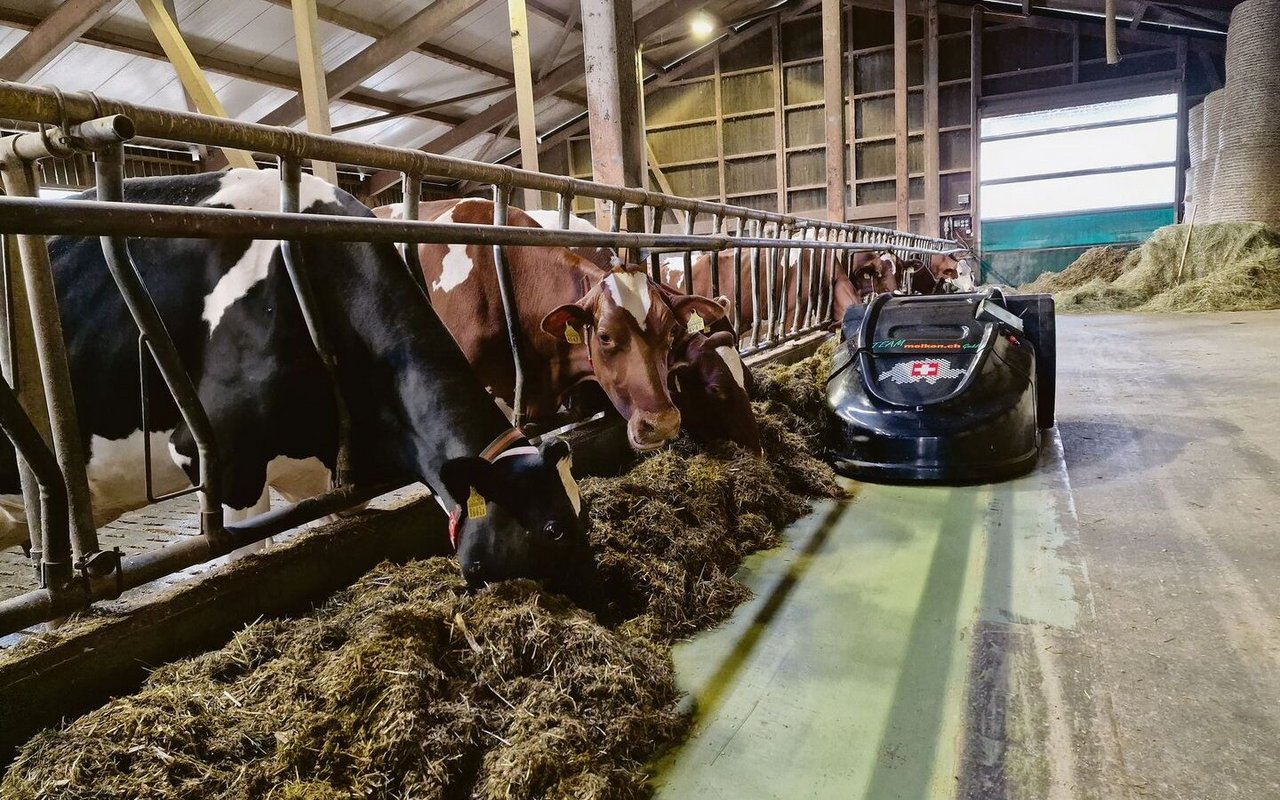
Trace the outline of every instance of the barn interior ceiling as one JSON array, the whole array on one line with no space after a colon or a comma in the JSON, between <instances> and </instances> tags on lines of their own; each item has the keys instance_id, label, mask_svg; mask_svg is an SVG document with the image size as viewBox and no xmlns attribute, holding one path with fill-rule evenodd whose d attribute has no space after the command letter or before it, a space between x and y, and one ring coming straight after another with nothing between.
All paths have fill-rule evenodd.
<instances>
[{"instance_id":1,"label":"barn interior ceiling","mask_svg":"<svg viewBox=\"0 0 1280 800\"><path fill-rule=\"evenodd\" d=\"M507 158L516 148L511 47L505 0L323 0L318 5L321 57L330 87L332 125L337 136L491 161ZM0 0L0 79L55 85L66 91L86 90L127 101L176 109L188 109L186 94L135 0ZM300 79L289 0L164 0L229 117L245 120L301 125L298 96ZM817 0L637 0L634 7L646 79L655 80L707 47L730 38L763 14L815 4ZM575 0L528 0L531 52L539 135L545 137L580 121L585 108L579 3ZM1119 20L1128 27L1221 38L1235 0L1194 0L1164 3L1118 0ZM1019 17L1056 16L1101 25L1103 0L980 0L989 13ZM690 14L704 10L716 28L700 37L690 31ZM855 6L888 10L893 0L853 0ZM968 2L943 3L943 13L967 13ZM439 5L444 15L426 13Z\"/></svg>"}]
</instances>

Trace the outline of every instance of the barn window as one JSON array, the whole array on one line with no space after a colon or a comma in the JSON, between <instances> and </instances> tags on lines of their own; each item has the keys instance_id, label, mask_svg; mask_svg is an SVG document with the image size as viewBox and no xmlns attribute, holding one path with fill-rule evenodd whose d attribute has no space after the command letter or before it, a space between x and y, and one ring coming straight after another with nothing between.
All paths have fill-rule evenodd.
<instances>
[{"instance_id":1,"label":"barn window","mask_svg":"<svg viewBox=\"0 0 1280 800\"><path fill-rule=\"evenodd\" d=\"M1177 104L1175 93L981 119L981 216L988 220L1173 204L1175 191Z\"/></svg>"}]
</instances>

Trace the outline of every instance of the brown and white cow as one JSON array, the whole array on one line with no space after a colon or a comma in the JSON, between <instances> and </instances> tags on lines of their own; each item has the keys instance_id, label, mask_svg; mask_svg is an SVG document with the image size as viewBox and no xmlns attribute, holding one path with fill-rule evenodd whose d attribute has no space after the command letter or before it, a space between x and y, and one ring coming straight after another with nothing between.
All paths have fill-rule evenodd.
<instances>
[{"instance_id":1,"label":"brown and white cow","mask_svg":"<svg viewBox=\"0 0 1280 800\"><path fill-rule=\"evenodd\" d=\"M895 277L899 261L893 254L886 252L855 252L835 255L834 279L830 290L822 289L821 295L829 300L834 320L841 320L848 307L860 304L871 294L893 292L897 287ZM789 330L807 310L812 281L832 272L832 267L814 273L814 264L824 264L821 251L798 247L788 250L786 267L775 271L773 288L775 300L774 316L783 330ZM722 292L732 292L735 268L738 274L740 311L739 331L744 335L751 330L753 310L751 288L752 254L751 249L728 249L715 256L719 287ZM706 253L697 258L692 267L692 291L710 294L712 254ZM762 252L760 275L757 285L756 300L763 325L767 324L768 311L766 254ZM682 289L687 284L682 260L674 259L664 263L664 281ZM797 308L797 284L799 289L799 304ZM818 317L824 316L819 308Z\"/></svg>"},{"instance_id":2,"label":"brown and white cow","mask_svg":"<svg viewBox=\"0 0 1280 800\"><path fill-rule=\"evenodd\" d=\"M902 262L898 270L898 285L905 292L924 295L974 291L976 287L973 277L973 271L967 259L961 259L952 254L936 254L927 256L915 256Z\"/></svg>"},{"instance_id":3,"label":"brown and white cow","mask_svg":"<svg viewBox=\"0 0 1280 800\"><path fill-rule=\"evenodd\" d=\"M605 270L559 246L510 246L504 249L520 316L525 376L524 410L532 420L548 419L559 409L574 385L595 380L627 422L628 440L638 451L655 448L678 435L681 417L668 391L668 356L677 332L684 330L694 312L709 323L723 317L723 308L706 297L688 296L669 304L640 267L629 265ZM418 251L433 306L459 344L480 379L495 396L510 404L514 403L514 368L490 245L421 245ZM488 200L464 199L421 204L419 216L421 220L465 224L493 224L493 204ZM509 211L509 226L540 227L523 212L514 208ZM377 208L380 217L402 216L401 206Z\"/></svg>"},{"instance_id":4,"label":"brown and white cow","mask_svg":"<svg viewBox=\"0 0 1280 800\"><path fill-rule=\"evenodd\" d=\"M704 322L706 330L690 332L687 326L678 334L669 358L671 395L682 416L682 426L694 438L705 443L724 441L734 442L753 454L761 451L760 432L750 402L753 391L752 375L737 351L737 341L730 324L723 318ZM611 248L574 248L572 252L606 268L618 255ZM560 229L559 215L553 211L529 211L528 215L544 227ZM598 228L578 217L571 215L569 230L598 232ZM671 285L659 285L668 303L679 302L687 293L673 290ZM716 300L726 308L729 301L722 297Z\"/></svg>"}]
</instances>

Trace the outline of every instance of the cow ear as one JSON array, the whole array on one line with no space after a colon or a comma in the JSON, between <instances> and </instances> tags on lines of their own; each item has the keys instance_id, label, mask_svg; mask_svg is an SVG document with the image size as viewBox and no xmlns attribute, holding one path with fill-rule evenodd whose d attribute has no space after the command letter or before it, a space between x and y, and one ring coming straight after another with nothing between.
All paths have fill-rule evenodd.
<instances>
[{"instance_id":1,"label":"cow ear","mask_svg":"<svg viewBox=\"0 0 1280 800\"><path fill-rule=\"evenodd\" d=\"M593 318L587 310L576 304L565 304L554 309L543 318L541 325L543 331L556 339L574 344L581 344L584 339L582 334L586 328L594 322Z\"/></svg>"},{"instance_id":2,"label":"cow ear","mask_svg":"<svg viewBox=\"0 0 1280 800\"><path fill-rule=\"evenodd\" d=\"M545 463L555 465L565 458L571 456L571 449L568 442L557 437L550 437L542 442L539 447L539 453Z\"/></svg>"},{"instance_id":3,"label":"cow ear","mask_svg":"<svg viewBox=\"0 0 1280 800\"><path fill-rule=\"evenodd\" d=\"M686 325L694 313L698 314L707 326L725 317L726 307L721 305L717 301L698 295L683 295L671 299L671 308L681 325Z\"/></svg>"},{"instance_id":4,"label":"cow ear","mask_svg":"<svg viewBox=\"0 0 1280 800\"><path fill-rule=\"evenodd\" d=\"M489 483L492 466L487 460L477 457L463 457L449 460L442 465L439 477L456 504L465 504L474 487L483 494Z\"/></svg>"},{"instance_id":5,"label":"cow ear","mask_svg":"<svg viewBox=\"0 0 1280 800\"><path fill-rule=\"evenodd\" d=\"M737 343L736 338L732 332L721 330L713 333L707 337L707 345L713 348L717 348L725 346L736 348Z\"/></svg>"},{"instance_id":6,"label":"cow ear","mask_svg":"<svg viewBox=\"0 0 1280 800\"><path fill-rule=\"evenodd\" d=\"M714 302L721 306L724 311L726 316L731 308L731 301L726 295L720 295L714 298Z\"/></svg>"}]
</instances>

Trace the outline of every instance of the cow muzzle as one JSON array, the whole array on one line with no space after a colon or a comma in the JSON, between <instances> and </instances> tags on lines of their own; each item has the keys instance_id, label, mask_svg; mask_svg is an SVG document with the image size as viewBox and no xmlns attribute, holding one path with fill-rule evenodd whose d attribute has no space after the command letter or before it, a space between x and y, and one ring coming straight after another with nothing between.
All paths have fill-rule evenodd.
<instances>
[{"instance_id":1,"label":"cow muzzle","mask_svg":"<svg viewBox=\"0 0 1280 800\"><path fill-rule=\"evenodd\" d=\"M654 449L675 438L679 431L681 419L679 411L673 408L654 412L638 410L634 412L628 423L628 439L634 449L641 451Z\"/></svg>"}]
</instances>

